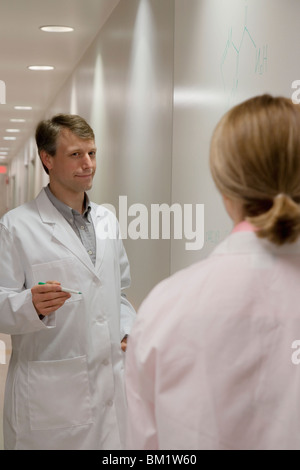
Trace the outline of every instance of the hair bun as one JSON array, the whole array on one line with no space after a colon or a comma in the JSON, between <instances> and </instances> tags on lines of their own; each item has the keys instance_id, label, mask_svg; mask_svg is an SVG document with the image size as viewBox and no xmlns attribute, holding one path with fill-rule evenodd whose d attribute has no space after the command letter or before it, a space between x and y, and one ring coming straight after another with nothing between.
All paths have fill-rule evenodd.
<instances>
[{"instance_id":1,"label":"hair bun","mask_svg":"<svg viewBox=\"0 0 300 470\"><path fill-rule=\"evenodd\" d=\"M255 217L248 217L247 220L258 228L257 236L266 238L278 245L288 242L288 243L292 243L298 238L300 230L300 207L292 198L292 197L284 193L280 193L274 197L272 207L267 212Z\"/></svg>"}]
</instances>

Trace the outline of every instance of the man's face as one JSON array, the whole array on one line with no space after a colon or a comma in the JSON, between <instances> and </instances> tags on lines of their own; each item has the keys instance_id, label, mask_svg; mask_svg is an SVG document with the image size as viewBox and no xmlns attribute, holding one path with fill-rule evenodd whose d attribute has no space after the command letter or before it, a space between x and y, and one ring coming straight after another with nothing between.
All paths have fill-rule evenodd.
<instances>
[{"instance_id":1,"label":"man's face","mask_svg":"<svg viewBox=\"0 0 300 470\"><path fill-rule=\"evenodd\" d=\"M53 184L56 188L68 193L80 193L91 189L94 175L96 170L96 149L94 140L83 140L68 129L62 129L57 141L56 155L52 157L48 155L47 158L50 180L50 185Z\"/></svg>"}]
</instances>

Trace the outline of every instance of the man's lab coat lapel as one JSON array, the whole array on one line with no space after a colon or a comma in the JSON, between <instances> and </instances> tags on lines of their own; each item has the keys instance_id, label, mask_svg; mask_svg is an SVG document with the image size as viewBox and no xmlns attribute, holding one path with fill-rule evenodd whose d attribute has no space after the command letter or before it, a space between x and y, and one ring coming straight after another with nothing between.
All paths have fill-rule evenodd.
<instances>
[{"instance_id":1,"label":"man's lab coat lapel","mask_svg":"<svg viewBox=\"0 0 300 470\"><path fill-rule=\"evenodd\" d=\"M104 257L104 253L106 248L107 238L100 235L105 233L105 229L108 223L108 214L102 206L96 206L92 204L91 215L95 230L96 240L96 262L95 267L96 273L99 273Z\"/></svg>"},{"instance_id":2,"label":"man's lab coat lapel","mask_svg":"<svg viewBox=\"0 0 300 470\"><path fill-rule=\"evenodd\" d=\"M104 248L105 247L101 245L105 242L99 243L97 242L97 255L96 266L94 266L89 256L80 240L75 233L71 226L54 206L48 198L44 190L42 190L36 199L36 201L40 216L43 223L52 225L52 237L54 238L67 248L75 256L95 275L98 271L103 258Z\"/></svg>"}]
</instances>

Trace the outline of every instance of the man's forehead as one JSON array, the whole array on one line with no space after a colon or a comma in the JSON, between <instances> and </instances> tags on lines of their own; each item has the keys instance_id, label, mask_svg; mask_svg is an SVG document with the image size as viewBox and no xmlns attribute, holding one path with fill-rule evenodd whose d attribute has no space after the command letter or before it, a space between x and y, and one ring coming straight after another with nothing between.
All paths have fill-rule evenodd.
<instances>
[{"instance_id":1,"label":"man's forehead","mask_svg":"<svg viewBox=\"0 0 300 470\"><path fill-rule=\"evenodd\" d=\"M63 146L64 147L75 147L75 148L84 146L88 146L94 148L95 148L95 143L93 139L84 139L80 137L67 128L62 128L64 129L61 129L60 133L57 139L57 147Z\"/></svg>"}]
</instances>

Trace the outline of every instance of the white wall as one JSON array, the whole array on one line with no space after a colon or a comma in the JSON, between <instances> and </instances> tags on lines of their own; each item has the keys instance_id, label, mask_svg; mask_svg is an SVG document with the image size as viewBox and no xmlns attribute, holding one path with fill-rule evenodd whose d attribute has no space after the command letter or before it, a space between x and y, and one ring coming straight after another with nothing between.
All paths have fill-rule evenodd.
<instances>
[{"instance_id":1,"label":"white wall","mask_svg":"<svg viewBox=\"0 0 300 470\"><path fill-rule=\"evenodd\" d=\"M174 17L172 0L127 0L120 2L97 38L57 97L47 114L49 116L59 112L75 112L85 117L92 126L95 132L98 151L97 172L90 196L95 202L112 204L119 212L119 196L126 196L128 207L135 203L140 203L150 207L150 203L161 202L170 203L171 193L172 123L173 77L173 35ZM124 241L131 264L132 288L128 293L136 308L154 284L168 275L170 268L170 241L132 240L128 239Z\"/></svg>"},{"instance_id":2,"label":"white wall","mask_svg":"<svg viewBox=\"0 0 300 470\"><path fill-rule=\"evenodd\" d=\"M208 0L121 0L93 43L88 50L47 111L45 118L59 112L78 113L87 119L95 130L98 153L98 168L91 197L95 202L112 204L118 212L119 196L126 196L128 207L136 203L145 204L150 211L150 205L155 203L204 205L205 211L204 229L205 246L199 251L186 251L186 240L124 240L131 264L133 281L130 297L137 308L151 288L169 274L207 256L212 250L231 230L231 223L224 210L220 195L216 191L209 172L208 161L210 137L219 118L231 106L253 95L265 92L292 96L291 82L298 79L298 48L300 3L296 0ZM13 162L11 169L11 182L15 181L15 188L10 191L16 205L36 195L48 179L41 166L35 148L34 142L31 138L28 144Z\"/></svg>"},{"instance_id":3,"label":"white wall","mask_svg":"<svg viewBox=\"0 0 300 470\"><path fill-rule=\"evenodd\" d=\"M205 243L203 249L197 252L185 250L185 242L180 240L172 241L171 260L171 273L207 256L217 244L230 232L232 225L225 211L220 197L215 188L209 171L208 160L210 139L216 123L228 108L254 95L265 93L278 94L291 98L292 94L291 83L300 78L299 63L299 34L300 1L294 0L175 0L174 117L172 168L172 200L184 203L203 203L205 207Z\"/></svg>"},{"instance_id":4,"label":"white wall","mask_svg":"<svg viewBox=\"0 0 300 470\"><path fill-rule=\"evenodd\" d=\"M3 413L4 391L4 386L6 379L9 361L11 354L11 341L9 336L0 333L0 419L0 450L4 449L3 448L3 434L2 419Z\"/></svg>"},{"instance_id":5,"label":"white wall","mask_svg":"<svg viewBox=\"0 0 300 470\"><path fill-rule=\"evenodd\" d=\"M8 183L8 174L0 174L0 217L7 211L9 204L9 187L7 183Z\"/></svg>"},{"instance_id":6,"label":"white wall","mask_svg":"<svg viewBox=\"0 0 300 470\"><path fill-rule=\"evenodd\" d=\"M93 43L88 50L47 111L45 119L59 112L79 114L88 120L95 132L98 155L97 171L90 197L94 202L112 204L119 215L119 196L126 196L128 208L137 202L150 209L150 205L156 203L170 203L171 197L172 125L173 85L173 54L174 0L121 0ZM170 274L170 240L128 240L124 240L131 266L132 288L127 292L136 309L154 285ZM43 171L31 140L13 163L11 173L17 183L16 205L25 201L30 191L35 195L48 180ZM30 176L29 167L25 165L35 152L35 180L28 183ZM136 217L128 217L128 224Z\"/></svg>"},{"instance_id":7,"label":"white wall","mask_svg":"<svg viewBox=\"0 0 300 470\"><path fill-rule=\"evenodd\" d=\"M44 116L48 118L57 113L78 113L88 120L95 132L98 150L96 175L90 197L95 202L112 204L118 213L119 196L126 196L128 207L138 202L148 208L153 203L170 203L171 197L172 123L173 89L173 53L174 4L172 0L121 0L93 43L62 88ZM132 286L128 293L129 300L138 308L141 302L154 285L170 274L170 240L128 240L124 240L131 266ZM14 160L10 170L12 198L13 206L18 205L35 196L48 179L39 161L32 137L26 146ZM128 224L132 218L128 217Z\"/></svg>"}]
</instances>

